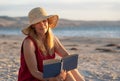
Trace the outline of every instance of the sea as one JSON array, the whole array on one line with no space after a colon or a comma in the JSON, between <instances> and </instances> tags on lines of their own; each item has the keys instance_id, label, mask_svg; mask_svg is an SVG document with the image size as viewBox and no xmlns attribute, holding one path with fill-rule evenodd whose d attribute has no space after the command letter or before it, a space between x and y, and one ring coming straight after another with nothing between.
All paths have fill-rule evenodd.
<instances>
[{"instance_id":1,"label":"sea","mask_svg":"<svg viewBox=\"0 0 120 81\"><path fill-rule=\"evenodd\" d=\"M117 27L118 26L114 27L104 27L100 26L102 27L98 26L100 27L57 27L53 29L53 33L57 36L60 37L66 37L64 36L71 37L77 36L80 37L88 37L103 38L120 38L120 27L119 26ZM12 27L6 28L0 27L0 35L23 35L21 31L21 28L16 28L18 27L14 28Z\"/></svg>"}]
</instances>

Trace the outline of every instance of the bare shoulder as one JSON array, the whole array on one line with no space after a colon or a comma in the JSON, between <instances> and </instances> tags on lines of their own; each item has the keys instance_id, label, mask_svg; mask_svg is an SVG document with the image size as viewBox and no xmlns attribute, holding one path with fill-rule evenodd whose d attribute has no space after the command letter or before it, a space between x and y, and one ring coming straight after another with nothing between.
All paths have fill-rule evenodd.
<instances>
[{"instance_id":1,"label":"bare shoulder","mask_svg":"<svg viewBox=\"0 0 120 81\"><path fill-rule=\"evenodd\" d=\"M55 35L54 37L54 44L56 45L58 43L58 39Z\"/></svg>"},{"instance_id":2,"label":"bare shoulder","mask_svg":"<svg viewBox=\"0 0 120 81\"><path fill-rule=\"evenodd\" d=\"M27 38L27 39L24 40L23 47L26 48L26 47L29 48L34 48L34 45L32 40Z\"/></svg>"},{"instance_id":3,"label":"bare shoulder","mask_svg":"<svg viewBox=\"0 0 120 81\"><path fill-rule=\"evenodd\" d=\"M57 47L61 46L61 43L59 39L57 38L59 37L54 36L55 47Z\"/></svg>"},{"instance_id":4,"label":"bare shoulder","mask_svg":"<svg viewBox=\"0 0 120 81\"><path fill-rule=\"evenodd\" d=\"M59 41L58 37L54 36L54 41L57 42Z\"/></svg>"},{"instance_id":5,"label":"bare shoulder","mask_svg":"<svg viewBox=\"0 0 120 81\"><path fill-rule=\"evenodd\" d=\"M32 44L31 45L33 44L32 40L27 38L27 39L24 40L24 44L30 44L28 45Z\"/></svg>"}]
</instances>

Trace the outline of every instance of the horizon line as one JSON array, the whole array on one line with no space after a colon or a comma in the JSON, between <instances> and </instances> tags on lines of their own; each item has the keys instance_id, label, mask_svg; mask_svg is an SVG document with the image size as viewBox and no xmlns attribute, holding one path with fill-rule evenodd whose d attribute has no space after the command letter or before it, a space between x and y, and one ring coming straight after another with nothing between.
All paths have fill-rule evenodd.
<instances>
[{"instance_id":1,"label":"horizon line","mask_svg":"<svg viewBox=\"0 0 120 81\"><path fill-rule=\"evenodd\" d=\"M82 19L74 19L62 18L58 18L61 19L74 21L120 21L120 19L112 19L114 20L110 19L104 19L106 20L100 19L95 19L97 20L93 19L87 19L89 20L85 19L86 20ZM12 16L4 15L0 15L0 17L13 17L11 18L20 17L27 17L28 19L28 16Z\"/></svg>"}]
</instances>

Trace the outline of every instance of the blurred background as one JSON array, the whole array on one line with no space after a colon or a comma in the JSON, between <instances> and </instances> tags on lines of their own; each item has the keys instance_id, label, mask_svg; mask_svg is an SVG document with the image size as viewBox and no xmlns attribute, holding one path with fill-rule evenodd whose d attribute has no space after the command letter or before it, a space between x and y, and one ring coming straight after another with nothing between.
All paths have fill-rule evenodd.
<instances>
[{"instance_id":1,"label":"blurred background","mask_svg":"<svg viewBox=\"0 0 120 81\"><path fill-rule=\"evenodd\" d=\"M3 35L22 35L20 30L24 27L25 27L29 24L27 16L29 11L35 7L44 7L49 15L54 14L60 15L59 16L60 20L59 21L57 27L54 31L54 33L58 36L75 36L88 37L92 37L113 38L119 38L120 36L119 29L120 31L120 1L118 0L51 0L16 0L10 0L12 1L6 0L2 0L4 1L0 1L0 34ZM70 33L72 32L73 34L71 35ZM62 34L60 33L58 32L62 32Z\"/></svg>"},{"instance_id":2,"label":"blurred background","mask_svg":"<svg viewBox=\"0 0 120 81\"><path fill-rule=\"evenodd\" d=\"M120 14L119 16L120 10L120 1L118 0L51 0L53 1L49 0L16 0L18 1L14 0L10 0L12 1L6 0L1 0L0 3L0 16L9 16L16 17L23 16L27 16L28 13L32 8L37 7L42 7L46 9L49 14L58 14L60 17L61 18L69 19L74 20L120 20Z\"/></svg>"}]
</instances>

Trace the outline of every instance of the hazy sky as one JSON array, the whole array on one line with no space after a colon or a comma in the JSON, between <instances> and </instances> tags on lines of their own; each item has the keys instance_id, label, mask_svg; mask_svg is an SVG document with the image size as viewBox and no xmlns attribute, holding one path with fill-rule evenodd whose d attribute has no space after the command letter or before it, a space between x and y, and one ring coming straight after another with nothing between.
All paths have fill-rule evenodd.
<instances>
[{"instance_id":1,"label":"hazy sky","mask_svg":"<svg viewBox=\"0 0 120 81\"><path fill-rule=\"evenodd\" d=\"M27 16L28 13L32 8L37 7L42 7L46 9L49 15L50 14L57 14L61 17L60 18L72 19L77 20L120 20L120 0L1 0L0 3L0 16L10 16L14 17L19 16Z\"/></svg>"}]
</instances>

